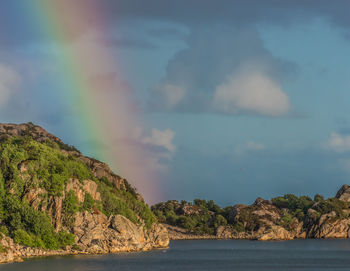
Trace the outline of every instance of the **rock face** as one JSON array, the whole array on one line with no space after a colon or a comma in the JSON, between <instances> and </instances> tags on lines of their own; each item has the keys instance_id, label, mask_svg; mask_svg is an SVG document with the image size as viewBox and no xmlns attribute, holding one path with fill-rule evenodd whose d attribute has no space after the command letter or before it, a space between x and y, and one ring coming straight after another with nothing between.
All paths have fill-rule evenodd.
<instances>
[{"instance_id":1,"label":"rock face","mask_svg":"<svg viewBox=\"0 0 350 271\"><path fill-rule=\"evenodd\" d=\"M251 239L264 241L271 240L290 240L295 238L295 236L299 234L300 228L297 220L292 225L295 227L289 231L280 225L280 222L283 215L280 210L273 205L271 201L265 200L261 198L257 198L257 199L252 206L239 204L234 206L230 215L234 221L242 224L243 228L239 230L231 226L221 226L217 229L216 234L217 238L224 239Z\"/></svg>"},{"instance_id":2,"label":"rock face","mask_svg":"<svg viewBox=\"0 0 350 271\"><path fill-rule=\"evenodd\" d=\"M339 190L336 195L336 199L337 198L343 201L350 202L350 186L346 184L342 186Z\"/></svg>"},{"instance_id":3,"label":"rock face","mask_svg":"<svg viewBox=\"0 0 350 271\"><path fill-rule=\"evenodd\" d=\"M93 214L86 212L78 213L76 216L73 232L77 238L77 243L83 251L90 253L110 253L130 251L147 250L154 248L168 247L169 240L166 228L161 225L154 223L150 231L148 232L141 226L136 225L122 215L113 215L108 218L102 214Z\"/></svg>"}]
</instances>

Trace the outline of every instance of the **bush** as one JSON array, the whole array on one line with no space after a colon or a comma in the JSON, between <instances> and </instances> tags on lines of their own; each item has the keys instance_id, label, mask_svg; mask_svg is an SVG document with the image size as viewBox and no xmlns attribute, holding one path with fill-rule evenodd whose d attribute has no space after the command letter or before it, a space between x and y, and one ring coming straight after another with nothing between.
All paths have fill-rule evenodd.
<instances>
[{"instance_id":1,"label":"bush","mask_svg":"<svg viewBox=\"0 0 350 271\"><path fill-rule=\"evenodd\" d=\"M302 196L298 197L294 195L290 194L288 194L281 197L277 197L272 199L272 202L277 208L282 209L288 209L291 215L297 217L299 221L303 220L307 212L307 210L313 206L314 202L312 199L306 196Z\"/></svg>"},{"instance_id":2,"label":"bush","mask_svg":"<svg viewBox=\"0 0 350 271\"><path fill-rule=\"evenodd\" d=\"M329 199L321 201L319 201L317 205L316 203L312 208L321 214L325 214L329 213L333 211L335 212L338 218L345 218L346 216L343 211L343 209L346 209L350 207L348 202L345 202L340 200L336 198L329 198Z\"/></svg>"},{"instance_id":3,"label":"bush","mask_svg":"<svg viewBox=\"0 0 350 271\"><path fill-rule=\"evenodd\" d=\"M2 233L6 235L7 237L9 234L9 232L6 226L5 225L1 225L3 226L0 226L0 233Z\"/></svg>"},{"instance_id":4,"label":"bush","mask_svg":"<svg viewBox=\"0 0 350 271\"><path fill-rule=\"evenodd\" d=\"M94 205L95 202L92 196L87 192L85 192L84 200L82 208L84 210L91 210L91 209Z\"/></svg>"},{"instance_id":5,"label":"bush","mask_svg":"<svg viewBox=\"0 0 350 271\"><path fill-rule=\"evenodd\" d=\"M218 216L217 214L214 220L213 225L215 229L219 227L220 226L225 226L227 225L227 221L223 216L219 214Z\"/></svg>"},{"instance_id":6,"label":"bush","mask_svg":"<svg viewBox=\"0 0 350 271\"><path fill-rule=\"evenodd\" d=\"M34 243L32 237L25 231L21 229L17 229L19 230L14 231L13 235L14 237L14 242L26 246L30 247L34 246Z\"/></svg>"},{"instance_id":7,"label":"bush","mask_svg":"<svg viewBox=\"0 0 350 271\"><path fill-rule=\"evenodd\" d=\"M66 232L64 231L60 231L58 234L58 240L61 248L63 249L67 246L70 246L74 244L75 242L75 236L71 233Z\"/></svg>"},{"instance_id":8,"label":"bush","mask_svg":"<svg viewBox=\"0 0 350 271\"><path fill-rule=\"evenodd\" d=\"M293 216L291 214L287 213L286 213L281 217L280 221L277 224L290 231L290 229L291 231L293 227L292 223L293 225Z\"/></svg>"},{"instance_id":9,"label":"bush","mask_svg":"<svg viewBox=\"0 0 350 271\"><path fill-rule=\"evenodd\" d=\"M245 229L244 224L241 222L239 221L233 224L233 229L234 229L238 232L243 232Z\"/></svg>"},{"instance_id":10,"label":"bush","mask_svg":"<svg viewBox=\"0 0 350 271\"><path fill-rule=\"evenodd\" d=\"M63 203L63 210L64 214L63 221L66 226L71 227L73 226L74 220L74 216L79 209L78 203L78 199L73 190L70 190L66 195L64 200Z\"/></svg>"}]
</instances>

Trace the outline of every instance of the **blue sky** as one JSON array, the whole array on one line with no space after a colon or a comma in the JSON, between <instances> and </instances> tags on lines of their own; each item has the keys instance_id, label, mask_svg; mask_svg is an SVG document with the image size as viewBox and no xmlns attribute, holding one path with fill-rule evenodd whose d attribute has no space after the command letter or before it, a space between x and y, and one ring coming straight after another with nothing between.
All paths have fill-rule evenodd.
<instances>
[{"instance_id":1,"label":"blue sky","mask_svg":"<svg viewBox=\"0 0 350 271\"><path fill-rule=\"evenodd\" d=\"M258 196L267 198L288 193L333 196L342 183L349 183L350 173L350 118L349 99L350 45L349 20L346 12L350 7L348 1L233 1L147 1L105 1L99 1L109 12L105 14L108 27L108 35L117 42L111 47L122 70L122 76L132 88L135 101L141 106L142 119L149 135L142 143L162 148L162 155L150 152L162 166L158 184L163 192L159 198L151 200L206 198L215 200L222 205L252 202ZM0 12L0 73L0 122L19 122L32 121L38 123L87 153L91 152L85 138L78 137L72 128L66 108L74 105L58 101L61 85L57 85L50 76L50 54L51 46L34 27L26 24L28 17L15 16L23 13L20 2L5 1ZM88 24L81 35L90 30Z\"/></svg>"}]
</instances>

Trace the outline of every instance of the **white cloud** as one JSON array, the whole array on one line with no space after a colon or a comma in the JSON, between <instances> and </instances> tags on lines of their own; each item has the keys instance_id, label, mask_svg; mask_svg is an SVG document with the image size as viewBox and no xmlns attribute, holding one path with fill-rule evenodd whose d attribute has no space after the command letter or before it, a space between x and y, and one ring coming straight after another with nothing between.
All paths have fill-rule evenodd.
<instances>
[{"instance_id":1,"label":"white cloud","mask_svg":"<svg viewBox=\"0 0 350 271\"><path fill-rule=\"evenodd\" d=\"M343 136L335 132L333 132L330 137L329 141L328 142L328 146L332 149L338 152L345 152L350 151L350 135L343 135Z\"/></svg>"},{"instance_id":2,"label":"white cloud","mask_svg":"<svg viewBox=\"0 0 350 271\"><path fill-rule=\"evenodd\" d=\"M15 89L18 85L20 82L20 78L16 71L4 65L0 64L0 107L4 105L8 100L13 93Z\"/></svg>"},{"instance_id":3,"label":"white cloud","mask_svg":"<svg viewBox=\"0 0 350 271\"><path fill-rule=\"evenodd\" d=\"M164 131L156 129L152 129L151 134L149 137L145 137L142 139L142 143L146 144L150 144L155 146L159 146L164 148L170 152L174 152L176 148L175 147L172 142L175 135L175 134L176 133L169 129L164 130Z\"/></svg>"},{"instance_id":4,"label":"white cloud","mask_svg":"<svg viewBox=\"0 0 350 271\"><path fill-rule=\"evenodd\" d=\"M217 86L214 95L213 105L214 109L220 112L230 114L236 114L244 112L259 114L269 116L280 116L285 114L290 110L289 98L283 91L279 83L270 78L263 72L257 70L253 71L244 69L228 77L225 82Z\"/></svg>"},{"instance_id":5,"label":"white cloud","mask_svg":"<svg viewBox=\"0 0 350 271\"><path fill-rule=\"evenodd\" d=\"M173 58L169 60L164 77L151 88L151 94L149 105L150 111L174 111L181 112L237 114L257 114L267 116L278 116L288 113L290 107L288 97L282 89L280 82L287 82L295 72L296 65L276 57L266 49L258 31L254 27L242 28L212 26L208 27L200 27L193 30L185 40L186 46L175 54Z\"/></svg>"}]
</instances>

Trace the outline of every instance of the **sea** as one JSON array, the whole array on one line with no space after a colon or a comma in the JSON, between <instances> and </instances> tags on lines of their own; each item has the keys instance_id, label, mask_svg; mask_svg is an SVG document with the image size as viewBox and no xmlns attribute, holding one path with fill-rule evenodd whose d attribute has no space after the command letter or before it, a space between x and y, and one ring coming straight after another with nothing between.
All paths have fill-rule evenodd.
<instances>
[{"instance_id":1,"label":"sea","mask_svg":"<svg viewBox=\"0 0 350 271\"><path fill-rule=\"evenodd\" d=\"M307 239L305 240L279 241L269 241L265 242L244 240L184 240L171 242L169 249L155 250L146 252L124 253L109 255L44 257L25 260L23 263L0 264L0 270L13 271L108 271L112 270L125 271L139 271L175 270L179 271L208 270L218 271L223 270L261 271L266 270L270 271L297 270L312 270L316 271L331 270L350 270L350 240L325 240Z\"/></svg>"}]
</instances>

